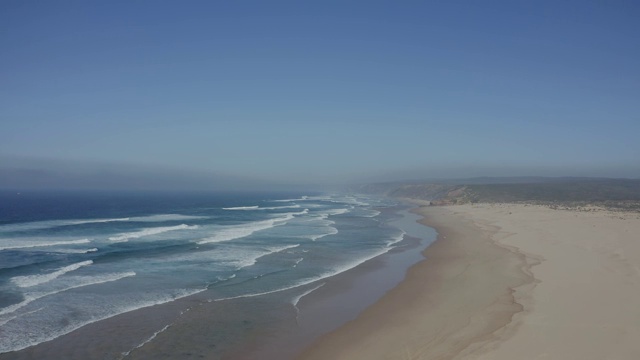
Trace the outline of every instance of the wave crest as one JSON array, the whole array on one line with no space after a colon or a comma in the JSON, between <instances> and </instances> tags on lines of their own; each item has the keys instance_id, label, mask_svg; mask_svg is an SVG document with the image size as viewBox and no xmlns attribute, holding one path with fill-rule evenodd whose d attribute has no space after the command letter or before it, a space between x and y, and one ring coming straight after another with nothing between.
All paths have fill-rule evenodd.
<instances>
[{"instance_id":1,"label":"wave crest","mask_svg":"<svg viewBox=\"0 0 640 360\"><path fill-rule=\"evenodd\" d=\"M87 266L93 264L93 260L89 260L77 263L63 267L53 272L45 274L36 275L18 276L11 278L11 282L18 286L23 288L30 287L42 284L51 281L64 274L78 269L84 266Z\"/></svg>"},{"instance_id":2,"label":"wave crest","mask_svg":"<svg viewBox=\"0 0 640 360\"><path fill-rule=\"evenodd\" d=\"M47 241L37 241L33 242L29 241L25 242L24 240L18 240L15 242L8 241L4 238L2 242L6 242L5 245L0 245L0 251L2 250L21 249L26 248L43 247L47 247L60 245L64 245L85 244L90 242L90 239L69 240Z\"/></svg>"},{"instance_id":3,"label":"wave crest","mask_svg":"<svg viewBox=\"0 0 640 360\"><path fill-rule=\"evenodd\" d=\"M107 238L111 241L116 242L125 242L132 239L158 234L170 231L182 230L189 229L195 229L199 227L197 225L189 226L191 225L181 224L181 225L165 227L146 228L135 232L124 233L114 236Z\"/></svg>"},{"instance_id":4,"label":"wave crest","mask_svg":"<svg viewBox=\"0 0 640 360\"><path fill-rule=\"evenodd\" d=\"M298 213L288 213L281 217L247 223L222 227L212 236L197 241L198 244L214 243L228 241L246 237L251 235L256 232L272 228L276 226L280 226L285 224L297 215L307 214L303 211Z\"/></svg>"}]
</instances>

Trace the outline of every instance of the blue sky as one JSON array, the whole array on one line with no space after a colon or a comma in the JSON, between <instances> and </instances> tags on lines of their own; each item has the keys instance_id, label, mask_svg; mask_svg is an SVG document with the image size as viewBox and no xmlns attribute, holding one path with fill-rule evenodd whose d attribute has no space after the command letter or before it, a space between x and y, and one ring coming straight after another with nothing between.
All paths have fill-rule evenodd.
<instances>
[{"instance_id":1,"label":"blue sky","mask_svg":"<svg viewBox=\"0 0 640 360\"><path fill-rule=\"evenodd\" d=\"M493 175L569 175L640 177L640 5L633 1L426 1L422 2L372 1L198 1L61 1L57 2L3 1L0 5L0 156L11 164L55 162L135 165L212 172L292 183L337 182L358 180Z\"/></svg>"}]
</instances>

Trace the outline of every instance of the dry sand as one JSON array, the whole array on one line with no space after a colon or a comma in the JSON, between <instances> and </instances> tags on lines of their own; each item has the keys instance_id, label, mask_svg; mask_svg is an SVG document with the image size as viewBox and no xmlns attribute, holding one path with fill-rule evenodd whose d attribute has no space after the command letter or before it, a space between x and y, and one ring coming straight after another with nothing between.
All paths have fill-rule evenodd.
<instances>
[{"instance_id":1,"label":"dry sand","mask_svg":"<svg viewBox=\"0 0 640 360\"><path fill-rule=\"evenodd\" d=\"M640 214L619 214L606 211L584 212L551 209L539 206L501 204L419 208L427 223L438 230L440 239L425 251L427 259L410 269L405 280L357 318L318 340L301 355L301 359L557 359L640 359Z\"/></svg>"}]
</instances>

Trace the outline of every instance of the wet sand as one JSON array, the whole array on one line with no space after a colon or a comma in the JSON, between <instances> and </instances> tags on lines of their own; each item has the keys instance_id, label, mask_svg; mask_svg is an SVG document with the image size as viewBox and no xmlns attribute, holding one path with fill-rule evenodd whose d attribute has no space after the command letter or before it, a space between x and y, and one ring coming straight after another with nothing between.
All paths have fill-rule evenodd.
<instances>
[{"instance_id":1,"label":"wet sand","mask_svg":"<svg viewBox=\"0 0 640 360\"><path fill-rule=\"evenodd\" d=\"M640 316L635 299L640 299L640 215L636 213L586 212L559 210L538 206L500 204L420 208L419 212L425 216L424 223L437 228L439 239L425 251L427 259L412 268L404 281L353 321L318 340L301 355L300 359L579 359L640 359Z\"/></svg>"},{"instance_id":2,"label":"wet sand","mask_svg":"<svg viewBox=\"0 0 640 360\"><path fill-rule=\"evenodd\" d=\"M634 299L640 299L640 217L636 214L617 214L605 211L587 212L556 210L538 206L514 205L465 205L445 207L422 207L418 211L425 216L424 223L439 231L438 241L425 250L426 260L411 268L405 280L353 321L322 337L300 355L299 359L604 359L640 359L640 312Z\"/></svg>"},{"instance_id":3,"label":"wet sand","mask_svg":"<svg viewBox=\"0 0 640 360\"><path fill-rule=\"evenodd\" d=\"M475 342L506 325L514 314L522 310L521 306L513 301L512 288L533 282L532 277L525 271L527 264L523 256L506 248L498 246L490 239L496 229L481 230L472 221L453 216L450 210L442 208L425 208L419 210L425 217L424 222L438 231L438 240L424 251L426 260L411 268L404 281L358 317L338 330L323 337L305 352L300 359L448 359L458 354Z\"/></svg>"}]
</instances>

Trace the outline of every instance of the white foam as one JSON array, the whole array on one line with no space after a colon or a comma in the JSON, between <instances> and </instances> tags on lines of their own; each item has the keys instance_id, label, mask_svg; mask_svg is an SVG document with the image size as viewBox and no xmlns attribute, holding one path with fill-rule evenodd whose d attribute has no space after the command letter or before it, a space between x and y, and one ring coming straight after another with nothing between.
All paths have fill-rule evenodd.
<instances>
[{"instance_id":1,"label":"white foam","mask_svg":"<svg viewBox=\"0 0 640 360\"><path fill-rule=\"evenodd\" d=\"M167 325L161 329L153 333L149 338L132 349L121 354L123 355L121 359L127 356L133 351L142 347L157 337L157 335L167 330L171 325L172 324Z\"/></svg>"},{"instance_id":2,"label":"white foam","mask_svg":"<svg viewBox=\"0 0 640 360\"><path fill-rule=\"evenodd\" d=\"M258 258L264 255L258 255L254 257L249 257L238 260L231 262L232 265L235 266L235 269L238 270L252 266L256 264Z\"/></svg>"},{"instance_id":3,"label":"white foam","mask_svg":"<svg viewBox=\"0 0 640 360\"><path fill-rule=\"evenodd\" d=\"M174 221L195 220L202 219L206 219L210 217L204 216L197 216L177 214L158 214L156 215L143 216L135 217L131 217L129 221L136 222L157 222Z\"/></svg>"},{"instance_id":4,"label":"white foam","mask_svg":"<svg viewBox=\"0 0 640 360\"><path fill-rule=\"evenodd\" d=\"M339 232L337 228L331 226L327 226L327 232L322 234L314 235L310 235L307 237L313 241L315 241L326 236L333 235L337 234Z\"/></svg>"},{"instance_id":5,"label":"white foam","mask_svg":"<svg viewBox=\"0 0 640 360\"><path fill-rule=\"evenodd\" d=\"M373 253L369 255L351 262L343 265L332 270L327 272L321 276L321 279L334 276L352 269L370 260L386 253L392 249L392 247L386 247L380 249Z\"/></svg>"},{"instance_id":6,"label":"white foam","mask_svg":"<svg viewBox=\"0 0 640 360\"><path fill-rule=\"evenodd\" d=\"M366 206L370 206L370 204L362 201L360 201L355 198L351 196L347 196L347 197L336 199L328 199L328 201L335 203L346 204L365 207Z\"/></svg>"},{"instance_id":7,"label":"white foam","mask_svg":"<svg viewBox=\"0 0 640 360\"><path fill-rule=\"evenodd\" d=\"M288 202L303 201L308 200L309 197L307 196L303 196L299 198L286 199L276 200L271 200L274 202Z\"/></svg>"},{"instance_id":8,"label":"white foam","mask_svg":"<svg viewBox=\"0 0 640 360\"><path fill-rule=\"evenodd\" d=\"M301 206L296 204L296 205L285 206L267 207L260 207L259 210L274 210L285 209L289 209L300 208Z\"/></svg>"},{"instance_id":9,"label":"white foam","mask_svg":"<svg viewBox=\"0 0 640 360\"><path fill-rule=\"evenodd\" d=\"M309 210L310 209L306 208L301 211L297 212L283 213L274 214L277 215L288 214L294 216L299 216L309 214Z\"/></svg>"},{"instance_id":10,"label":"white foam","mask_svg":"<svg viewBox=\"0 0 640 360\"><path fill-rule=\"evenodd\" d=\"M261 210L274 210L287 209L291 209L300 208L301 206L296 204L296 205L281 206L267 207L252 206L234 207L223 208L223 210L231 210L235 211L240 210L248 211Z\"/></svg>"},{"instance_id":11,"label":"white foam","mask_svg":"<svg viewBox=\"0 0 640 360\"><path fill-rule=\"evenodd\" d=\"M215 299L212 301L223 301L244 298L256 297L271 294L288 290L312 283L320 279L313 278L305 279L300 282L290 286L269 291L258 293L253 293L224 298Z\"/></svg>"},{"instance_id":12,"label":"white foam","mask_svg":"<svg viewBox=\"0 0 640 360\"><path fill-rule=\"evenodd\" d=\"M294 268L297 267L297 266L300 262L304 260L304 258L298 258L300 259L296 259L294 264L293 266Z\"/></svg>"},{"instance_id":13,"label":"white foam","mask_svg":"<svg viewBox=\"0 0 640 360\"><path fill-rule=\"evenodd\" d=\"M292 245L288 245L276 247L272 247L268 248L269 253L278 253L283 251L286 250L298 247L301 245L299 244L294 244Z\"/></svg>"},{"instance_id":14,"label":"white foam","mask_svg":"<svg viewBox=\"0 0 640 360\"><path fill-rule=\"evenodd\" d=\"M329 214L325 213L321 213L319 214L314 214L313 216L306 218L306 222L317 223L319 227L320 226L330 226L335 224L335 221L331 220L328 219L329 215Z\"/></svg>"},{"instance_id":15,"label":"white foam","mask_svg":"<svg viewBox=\"0 0 640 360\"><path fill-rule=\"evenodd\" d=\"M223 301L244 298L256 297L276 293L293 289L302 286L310 284L317 281L332 277L352 269L370 260L386 253L392 249L391 247L385 247L365 257L343 265L318 276L304 279L292 285L268 291L257 293L251 293L225 298L215 299L212 301Z\"/></svg>"},{"instance_id":16,"label":"white foam","mask_svg":"<svg viewBox=\"0 0 640 360\"><path fill-rule=\"evenodd\" d=\"M0 232L26 231L53 228L63 226L71 226L98 223L121 222L161 222L168 221L191 220L209 218L204 216L195 216L176 214L160 214L156 215L142 216L137 217L115 218L78 219L38 221L12 224L0 225Z\"/></svg>"},{"instance_id":17,"label":"white foam","mask_svg":"<svg viewBox=\"0 0 640 360\"><path fill-rule=\"evenodd\" d=\"M258 221L247 224L228 226L220 228L214 235L200 240L196 243L201 244L214 243L228 241L245 237L259 231L271 228L283 224L278 224L286 220L279 221L274 219Z\"/></svg>"},{"instance_id":18,"label":"white foam","mask_svg":"<svg viewBox=\"0 0 640 360\"><path fill-rule=\"evenodd\" d=\"M329 216L333 216L345 214L350 212L351 210L346 208L343 208L339 209L333 209L327 210L323 213L326 214Z\"/></svg>"},{"instance_id":19,"label":"white foam","mask_svg":"<svg viewBox=\"0 0 640 360\"><path fill-rule=\"evenodd\" d=\"M321 283L321 284L311 289L306 291L299 295L294 297L291 301L292 304L295 308L297 313L299 310L297 307L297 305L302 298L310 294L314 291L324 286L327 283Z\"/></svg>"},{"instance_id":20,"label":"white foam","mask_svg":"<svg viewBox=\"0 0 640 360\"><path fill-rule=\"evenodd\" d=\"M7 317L6 319L0 320L0 325L3 325L20 317L38 312L44 309L44 307L40 307L40 308L20 314L15 315L11 317Z\"/></svg>"},{"instance_id":21,"label":"white foam","mask_svg":"<svg viewBox=\"0 0 640 360\"><path fill-rule=\"evenodd\" d=\"M401 233L395 237L390 241L387 244L388 247L392 246L392 245L397 243L403 240L406 233L404 230L401 230Z\"/></svg>"},{"instance_id":22,"label":"white foam","mask_svg":"<svg viewBox=\"0 0 640 360\"><path fill-rule=\"evenodd\" d=\"M366 202L362 201L359 200L352 196L348 196L350 197L346 197L347 203L352 204L358 206L370 206L370 204Z\"/></svg>"},{"instance_id":23,"label":"white foam","mask_svg":"<svg viewBox=\"0 0 640 360\"><path fill-rule=\"evenodd\" d=\"M222 227L212 236L202 239L197 242L199 244L214 243L228 241L246 237L256 232L268 229L286 224L286 222L292 219L296 215L301 215L301 213L288 213L281 217L235 225L231 225Z\"/></svg>"},{"instance_id":24,"label":"white foam","mask_svg":"<svg viewBox=\"0 0 640 360\"><path fill-rule=\"evenodd\" d=\"M53 272L45 274L38 275L18 276L11 278L10 281L19 287L25 288L26 287L30 287L42 284L50 281L55 279L64 274L78 269L84 266L87 266L93 264L93 260L89 260L77 263L60 268Z\"/></svg>"},{"instance_id":25,"label":"white foam","mask_svg":"<svg viewBox=\"0 0 640 360\"><path fill-rule=\"evenodd\" d=\"M114 219L82 219L60 220L55 220L39 221L20 223L1 225L0 228L0 232L5 232L24 231L45 229L63 226L79 225L83 224L98 223L102 223L116 221L126 221L130 218L118 218Z\"/></svg>"},{"instance_id":26,"label":"white foam","mask_svg":"<svg viewBox=\"0 0 640 360\"><path fill-rule=\"evenodd\" d=\"M363 217L367 217L372 218L377 216L381 214L381 212L376 210L370 210L369 209L370 213L366 215L362 215Z\"/></svg>"},{"instance_id":27,"label":"white foam","mask_svg":"<svg viewBox=\"0 0 640 360\"><path fill-rule=\"evenodd\" d=\"M83 244L88 243L92 240L88 239L71 240L37 241L30 241L23 239L1 239L2 243L0 246L0 250L20 249L27 248L47 247L61 245L66 245Z\"/></svg>"},{"instance_id":28,"label":"white foam","mask_svg":"<svg viewBox=\"0 0 640 360\"><path fill-rule=\"evenodd\" d=\"M105 283L119 280L128 277L137 275L135 272L126 272L124 273L113 273L96 276L80 276L70 277L70 282L76 279L75 283L47 292L43 292L25 293L23 301L19 303L0 309L0 315L8 314L14 312L32 302L41 298L77 288Z\"/></svg>"},{"instance_id":29,"label":"white foam","mask_svg":"<svg viewBox=\"0 0 640 360\"><path fill-rule=\"evenodd\" d=\"M308 221L314 223L318 223L318 225L324 228L322 232L318 234L314 234L303 236L314 241L315 241L326 236L333 235L337 234L339 232L337 228L334 227L335 221L329 220L329 216L338 215L344 214L350 211L349 209L332 209L316 214L307 220Z\"/></svg>"},{"instance_id":30,"label":"white foam","mask_svg":"<svg viewBox=\"0 0 640 360\"><path fill-rule=\"evenodd\" d=\"M221 282L226 281L232 279L236 277L236 274L235 273L230 276L225 278L221 276L218 276L217 278L218 282Z\"/></svg>"},{"instance_id":31,"label":"white foam","mask_svg":"<svg viewBox=\"0 0 640 360\"><path fill-rule=\"evenodd\" d=\"M124 221L128 221L131 219L127 217L128 218L123 218L103 219L97 219L77 220L71 220L67 223L63 223L63 225L77 225L81 224L98 223L117 222Z\"/></svg>"},{"instance_id":32,"label":"white foam","mask_svg":"<svg viewBox=\"0 0 640 360\"><path fill-rule=\"evenodd\" d=\"M296 312L296 321L298 321L300 311L297 305L302 298L310 294L323 286L327 283L323 283L313 288L308 290L297 296L293 298L291 302Z\"/></svg>"},{"instance_id":33,"label":"white foam","mask_svg":"<svg viewBox=\"0 0 640 360\"><path fill-rule=\"evenodd\" d=\"M0 354L2 353L21 350L56 338L71 332L86 325L107 319L117 315L147 307L158 305L173 301L202 292L208 290L205 288L203 289L193 289L191 290L183 289L176 293L151 301L121 308L116 311L100 316L92 317L88 320L70 324L63 327L58 327L53 331L44 332L27 337L22 334L16 334L10 339L6 336L0 344ZM3 313L0 310L0 315ZM8 335L7 333L2 335Z\"/></svg>"},{"instance_id":34,"label":"white foam","mask_svg":"<svg viewBox=\"0 0 640 360\"><path fill-rule=\"evenodd\" d=\"M262 251L256 251L246 255L242 258L231 263L235 265L237 270L251 266L255 265L257 262L257 260L265 256L280 252L300 246L300 244L296 244L292 245L288 245L284 246L274 247L267 248Z\"/></svg>"},{"instance_id":35,"label":"white foam","mask_svg":"<svg viewBox=\"0 0 640 360\"><path fill-rule=\"evenodd\" d=\"M123 233L109 238L110 241L117 242L125 242L131 239L133 239L153 235L155 235L166 232L171 231L190 229L195 229L199 227L196 225L191 226L184 224L175 226L163 227L146 228L135 232Z\"/></svg>"},{"instance_id":36,"label":"white foam","mask_svg":"<svg viewBox=\"0 0 640 360\"><path fill-rule=\"evenodd\" d=\"M331 197L330 195L326 195L324 196L313 196L307 197L308 200L321 201L323 201L331 199Z\"/></svg>"},{"instance_id":37,"label":"white foam","mask_svg":"<svg viewBox=\"0 0 640 360\"><path fill-rule=\"evenodd\" d=\"M98 251L98 248L91 248L89 249L61 249L54 251L58 253L77 254L84 254Z\"/></svg>"}]
</instances>

